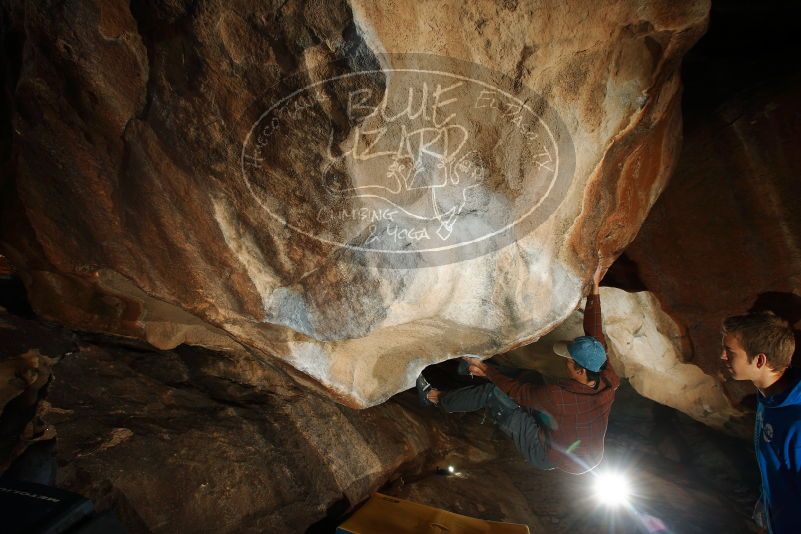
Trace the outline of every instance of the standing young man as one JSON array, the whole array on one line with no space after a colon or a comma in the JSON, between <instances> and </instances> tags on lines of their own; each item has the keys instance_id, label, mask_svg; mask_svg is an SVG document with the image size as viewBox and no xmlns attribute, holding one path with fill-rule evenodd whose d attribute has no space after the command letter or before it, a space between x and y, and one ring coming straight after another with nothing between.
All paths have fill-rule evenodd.
<instances>
[{"instance_id":1,"label":"standing young man","mask_svg":"<svg viewBox=\"0 0 801 534\"><path fill-rule=\"evenodd\" d=\"M559 343L554 346L554 351L564 358L569 379L563 379L554 384L534 384L520 381L505 375L498 367L475 359L469 360L471 374L488 378L490 383L444 392L430 387L421 376L418 387L426 400L449 412L465 412L489 408L493 418L503 432L511 438L527 462L541 469L559 469L572 474L579 474L589 471L599 464L603 456L605 434L612 402L620 380L607 360L605 340L602 327L599 284L602 273L599 267L593 278L593 290L587 298L584 317L585 336L578 337L569 344Z\"/></svg>"},{"instance_id":2,"label":"standing young man","mask_svg":"<svg viewBox=\"0 0 801 534\"><path fill-rule=\"evenodd\" d=\"M756 455L762 478L761 504L767 529L774 534L801 533L801 372L789 367L795 347L793 331L786 322L768 311L726 318L723 323L723 348L721 357L734 380L751 380L758 390L758 399L754 439Z\"/></svg>"}]
</instances>

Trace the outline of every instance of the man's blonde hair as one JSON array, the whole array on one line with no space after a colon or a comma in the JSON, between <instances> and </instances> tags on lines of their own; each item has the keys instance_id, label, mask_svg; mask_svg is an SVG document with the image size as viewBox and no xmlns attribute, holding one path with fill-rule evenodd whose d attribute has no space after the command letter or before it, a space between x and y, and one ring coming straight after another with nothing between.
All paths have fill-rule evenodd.
<instances>
[{"instance_id":1,"label":"man's blonde hair","mask_svg":"<svg viewBox=\"0 0 801 534\"><path fill-rule=\"evenodd\" d=\"M757 354L762 353L766 354L768 366L775 371L783 371L790 365L795 348L795 341L794 334L788 323L769 311L764 311L729 317L724 320L722 328L723 334L731 333L736 335L746 352L749 364Z\"/></svg>"}]
</instances>

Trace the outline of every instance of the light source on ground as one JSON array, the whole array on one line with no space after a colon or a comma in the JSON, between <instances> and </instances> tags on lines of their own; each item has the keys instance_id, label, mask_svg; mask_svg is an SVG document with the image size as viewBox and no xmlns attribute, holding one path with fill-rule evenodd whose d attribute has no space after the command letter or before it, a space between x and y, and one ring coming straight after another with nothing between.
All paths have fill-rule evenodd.
<instances>
[{"instance_id":1,"label":"light source on ground","mask_svg":"<svg viewBox=\"0 0 801 534\"><path fill-rule=\"evenodd\" d=\"M594 490L596 499L605 505L612 507L628 504L631 491L629 482L625 476L619 473L612 472L600 473L595 481L595 485Z\"/></svg>"},{"instance_id":2,"label":"light source on ground","mask_svg":"<svg viewBox=\"0 0 801 534\"><path fill-rule=\"evenodd\" d=\"M455 469L453 465L449 465L448 468L449 473L454 473L455 471Z\"/></svg>"}]
</instances>

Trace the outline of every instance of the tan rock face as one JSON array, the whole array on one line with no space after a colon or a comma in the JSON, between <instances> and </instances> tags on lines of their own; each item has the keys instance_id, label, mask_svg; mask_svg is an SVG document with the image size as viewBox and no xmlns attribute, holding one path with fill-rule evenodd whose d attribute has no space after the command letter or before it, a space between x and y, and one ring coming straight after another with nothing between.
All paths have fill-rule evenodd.
<instances>
[{"instance_id":1,"label":"tan rock face","mask_svg":"<svg viewBox=\"0 0 801 534\"><path fill-rule=\"evenodd\" d=\"M6 79L13 151L4 188L3 250L24 277L36 311L76 327L142 338L163 349L187 342L235 352L246 350L284 362L341 401L358 408L375 404L411 385L422 366L466 352L493 354L531 341L563 320L575 308L600 255L607 264L630 242L673 168L680 137L678 66L682 56L704 31L709 6L706 2L536 3L386 3L354 1L231 8L219 3L140 7L131 12L127 2L86 2L74 10L19 3L8 7L7 24L16 46L3 50L13 68Z\"/></svg>"},{"instance_id":2,"label":"tan rock face","mask_svg":"<svg viewBox=\"0 0 801 534\"><path fill-rule=\"evenodd\" d=\"M641 395L681 411L695 419L712 427L733 432L741 430L735 423L743 414L731 406L719 381L691 363L685 363L688 359L687 342L678 324L662 310L656 297L648 292L630 293L607 287L604 291L605 314L611 351L617 358L621 372Z\"/></svg>"}]
</instances>

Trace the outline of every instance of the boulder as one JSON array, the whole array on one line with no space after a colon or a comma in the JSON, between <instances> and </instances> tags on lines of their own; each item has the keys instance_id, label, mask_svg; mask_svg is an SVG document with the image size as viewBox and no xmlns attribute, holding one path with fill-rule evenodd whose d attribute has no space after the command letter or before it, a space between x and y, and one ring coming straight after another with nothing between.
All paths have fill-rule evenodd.
<instances>
[{"instance_id":1,"label":"boulder","mask_svg":"<svg viewBox=\"0 0 801 534\"><path fill-rule=\"evenodd\" d=\"M257 4L85 1L73 5L18 1L4 4L4 158L2 250L22 276L36 312L76 328L143 339L163 350L185 343L281 362L300 379L353 408L371 406L410 386L422 367L467 352L490 355L531 342L564 320L576 307L598 262L608 265L632 239L674 168L681 135L679 66L683 55L706 29L709 2L476 2L425 3L352 1Z\"/></svg>"}]
</instances>

